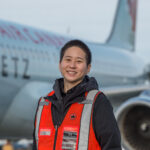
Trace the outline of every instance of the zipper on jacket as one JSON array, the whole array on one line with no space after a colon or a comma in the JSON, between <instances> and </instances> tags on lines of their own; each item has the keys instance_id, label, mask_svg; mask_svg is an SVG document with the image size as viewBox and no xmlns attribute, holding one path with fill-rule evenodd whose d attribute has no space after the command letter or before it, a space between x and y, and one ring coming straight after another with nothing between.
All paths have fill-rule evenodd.
<instances>
[{"instance_id":1,"label":"zipper on jacket","mask_svg":"<svg viewBox=\"0 0 150 150\"><path fill-rule=\"evenodd\" d=\"M58 131L58 125L55 125L55 134L54 141L54 145L53 150L55 150L57 137Z\"/></svg>"}]
</instances>

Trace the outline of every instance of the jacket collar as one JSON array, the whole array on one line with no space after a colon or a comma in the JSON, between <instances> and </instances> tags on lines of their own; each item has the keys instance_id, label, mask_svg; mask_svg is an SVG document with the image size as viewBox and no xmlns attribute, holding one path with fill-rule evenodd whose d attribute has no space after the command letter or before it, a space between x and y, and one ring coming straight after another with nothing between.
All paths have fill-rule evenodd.
<instances>
[{"instance_id":1,"label":"jacket collar","mask_svg":"<svg viewBox=\"0 0 150 150\"><path fill-rule=\"evenodd\" d=\"M67 93L64 93L64 85L63 78L58 79L56 80L54 85L53 88L55 92L55 93L51 99L50 97L48 98L53 104L58 105L59 105L63 103L65 107L66 106L67 106L72 103L84 101L83 100L86 98L83 96L86 91L89 91L94 89L98 89L98 85L94 77L91 77L85 76L83 80L79 84L67 91Z\"/></svg>"}]
</instances>

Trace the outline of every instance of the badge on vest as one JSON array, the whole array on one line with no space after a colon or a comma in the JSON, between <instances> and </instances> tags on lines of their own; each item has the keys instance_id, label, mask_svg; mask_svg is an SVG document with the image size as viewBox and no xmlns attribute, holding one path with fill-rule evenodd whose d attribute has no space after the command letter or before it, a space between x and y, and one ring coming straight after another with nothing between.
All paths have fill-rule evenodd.
<instances>
[{"instance_id":1,"label":"badge on vest","mask_svg":"<svg viewBox=\"0 0 150 150\"><path fill-rule=\"evenodd\" d=\"M40 135L43 136L50 136L51 134L51 129L40 129Z\"/></svg>"},{"instance_id":2,"label":"badge on vest","mask_svg":"<svg viewBox=\"0 0 150 150\"><path fill-rule=\"evenodd\" d=\"M62 148L62 150L76 150L77 149L78 137L78 133L79 129L75 127L65 127L63 133Z\"/></svg>"},{"instance_id":3,"label":"badge on vest","mask_svg":"<svg viewBox=\"0 0 150 150\"><path fill-rule=\"evenodd\" d=\"M75 120L76 118L76 114L74 113L75 114L71 114L70 117L71 120Z\"/></svg>"}]
</instances>

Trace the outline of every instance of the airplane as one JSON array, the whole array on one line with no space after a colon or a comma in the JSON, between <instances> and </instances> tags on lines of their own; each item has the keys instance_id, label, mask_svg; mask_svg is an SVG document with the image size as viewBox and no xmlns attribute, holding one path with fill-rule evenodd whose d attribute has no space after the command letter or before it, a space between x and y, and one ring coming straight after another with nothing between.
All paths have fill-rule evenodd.
<instances>
[{"instance_id":1,"label":"airplane","mask_svg":"<svg viewBox=\"0 0 150 150\"><path fill-rule=\"evenodd\" d=\"M60 48L68 41L75 38L66 36L27 26L2 20L0 20L0 139L9 138L15 139L24 138L32 138L32 134L34 125L34 118L39 98L39 97L44 96L51 91L55 79L61 76L58 69ZM121 133L123 147L126 149L146 150L150 149L150 116L150 68L135 52L135 40L136 24L137 0L119 0L112 30L108 38L104 44L96 43L84 40L91 50L93 56L92 69L89 76L94 76L100 84L100 90L106 94L112 103Z\"/></svg>"}]
</instances>

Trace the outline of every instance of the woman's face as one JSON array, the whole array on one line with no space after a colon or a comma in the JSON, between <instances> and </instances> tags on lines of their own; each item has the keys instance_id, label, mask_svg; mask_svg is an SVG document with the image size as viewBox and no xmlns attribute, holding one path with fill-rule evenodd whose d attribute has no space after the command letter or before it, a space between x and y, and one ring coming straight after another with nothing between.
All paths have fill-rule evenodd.
<instances>
[{"instance_id":1,"label":"woman's face","mask_svg":"<svg viewBox=\"0 0 150 150\"><path fill-rule=\"evenodd\" d=\"M61 73L64 78L64 82L67 83L72 84L74 86L81 82L86 74L90 71L91 64L87 66L86 58L86 54L85 53L81 48L75 46L71 46L73 47L68 48L65 52L61 62L60 61L59 68Z\"/></svg>"}]
</instances>

